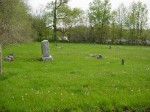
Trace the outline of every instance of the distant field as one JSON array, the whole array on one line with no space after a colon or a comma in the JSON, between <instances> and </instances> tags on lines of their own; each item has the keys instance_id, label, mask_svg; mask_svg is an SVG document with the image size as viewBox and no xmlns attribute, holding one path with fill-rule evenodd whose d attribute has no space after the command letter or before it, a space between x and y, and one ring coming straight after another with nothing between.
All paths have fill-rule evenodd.
<instances>
[{"instance_id":1,"label":"distant field","mask_svg":"<svg viewBox=\"0 0 150 112\"><path fill-rule=\"evenodd\" d=\"M127 112L134 111L138 112L145 111L150 112L150 47L136 46L112 46L111 50L108 45L79 44L65 44L59 43L57 48L53 43L50 44L51 50L51 54L54 59L52 62L44 62L40 61L41 53L41 48L40 43L28 43L26 44L22 44L7 46L3 47L3 56L7 56L7 54L13 52L15 57L15 62L3 62L3 74L0 78L0 112L91 112L112 111L116 112L118 111L122 112L123 111ZM103 57L103 59L98 59L88 56L91 54L101 54ZM121 60L123 57L125 60L125 65L121 65Z\"/></svg>"}]
</instances>

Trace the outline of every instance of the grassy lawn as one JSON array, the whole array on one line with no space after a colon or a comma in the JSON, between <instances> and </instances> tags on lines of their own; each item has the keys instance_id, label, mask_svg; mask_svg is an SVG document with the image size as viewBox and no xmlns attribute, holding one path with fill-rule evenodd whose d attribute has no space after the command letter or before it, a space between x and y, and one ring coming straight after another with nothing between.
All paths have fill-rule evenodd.
<instances>
[{"instance_id":1,"label":"grassy lawn","mask_svg":"<svg viewBox=\"0 0 150 112\"><path fill-rule=\"evenodd\" d=\"M40 43L28 43L26 44L22 44L7 46L3 47L3 56L7 56L7 54L13 52L15 57L15 61L11 62L3 62L3 73L0 77L0 112L68 112L84 112L119 111L127 111L125 112L135 111L139 112L144 111L148 111L150 108L150 47L132 46L113 46L110 50L108 45L79 44L66 44L60 43L59 46L63 46L62 50L51 43L50 45L51 49L51 55L53 56L54 60L50 62L44 62L40 61L41 53L41 48ZM91 54L101 54L104 58L100 60L89 56ZM121 65L121 60L123 57L125 60L125 65Z\"/></svg>"}]
</instances>

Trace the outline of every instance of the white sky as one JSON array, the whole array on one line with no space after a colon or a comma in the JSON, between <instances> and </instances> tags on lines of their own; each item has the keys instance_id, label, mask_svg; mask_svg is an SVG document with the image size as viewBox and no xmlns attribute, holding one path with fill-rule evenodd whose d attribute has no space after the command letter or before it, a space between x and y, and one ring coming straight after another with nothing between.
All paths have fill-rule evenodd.
<instances>
[{"instance_id":1,"label":"white sky","mask_svg":"<svg viewBox=\"0 0 150 112\"><path fill-rule=\"evenodd\" d=\"M140 1L146 4L148 8L149 12L149 25L150 23L150 0L110 0L112 7L112 9L115 9L122 3L126 4L124 5L128 7L133 1ZM88 9L89 3L93 1L94 0L70 0L69 5L70 6L73 8L76 7L80 8L84 10ZM37 12L35 11L42 7L47 6L45 5L53 0L27 0L29 4L30 5L33 12Z\"/></svg>"}]
</instances>

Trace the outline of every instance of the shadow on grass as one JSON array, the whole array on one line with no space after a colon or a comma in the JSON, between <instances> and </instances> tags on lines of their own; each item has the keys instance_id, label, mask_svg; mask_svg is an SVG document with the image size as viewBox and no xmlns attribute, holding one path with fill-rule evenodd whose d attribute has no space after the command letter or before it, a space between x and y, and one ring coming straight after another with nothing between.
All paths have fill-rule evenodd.
<instances>
[{"instance_id":1,"label":"shadow on grass","mask_svg":"<svg viewBox=\"0 0 150 112\"><path fill-rule=\"evenodd\" d=\"M10 110L8 110L5 106L1 106L0 108L0 112L10 112Z\"/></svg>"},{"instance_id":2,"label":"shadow on grass","mask_svg":"<svg viewBox=\"0 0 150 112\"><path fill-rule=\"evenodd\" d=\"M26 62L42 62L42 58L38 58L40 57L36 58L25 58L23 59L23 58L19 60L23 60Z\"/></svg>"},{"instance_id":3,"label":"shadow on grass","mask_svg":"<svg viewBox=\"0 0 150 112\"><path fill-rule=\"evenodd\" d=\"M0 81L3 81L8 79L14 76L17 76L17 73L9 72L5 73L3 73L0 77ZM1 111L0 110L0 112L1 112Z\"/></svg>"}]
</instances>

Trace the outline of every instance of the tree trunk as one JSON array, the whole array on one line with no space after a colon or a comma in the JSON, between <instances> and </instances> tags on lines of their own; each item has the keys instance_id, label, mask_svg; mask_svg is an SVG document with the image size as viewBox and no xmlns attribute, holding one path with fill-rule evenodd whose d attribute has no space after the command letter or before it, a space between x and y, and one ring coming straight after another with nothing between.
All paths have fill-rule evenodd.
<instances>
[{"instance_id":1,"label":"tree trunk","mask_svg":"<svg viewBox=\"0 0 150 112\"><path fill-rule=\"evenodd\" d=\"M57 22L57 13L56 15L57 11L56 7L57 3L57 0L55 1L54 12L53 25L54 29L53 30L54 35L53 33L54 43L57 47L57 24L56 26Z\"/></svg>"}]
</instances>

